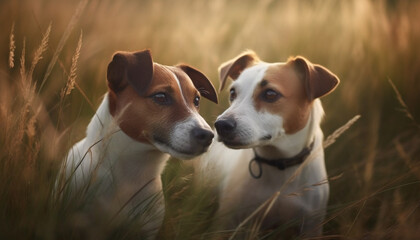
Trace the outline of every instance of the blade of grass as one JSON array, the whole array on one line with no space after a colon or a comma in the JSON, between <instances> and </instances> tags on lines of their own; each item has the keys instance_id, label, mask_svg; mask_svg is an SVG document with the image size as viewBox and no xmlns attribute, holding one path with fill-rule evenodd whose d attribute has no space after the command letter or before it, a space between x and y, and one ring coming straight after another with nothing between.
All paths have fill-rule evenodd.
<instances>
[{"instance_id":1,"label":"blade of grass","mask_svg":"<svg viewBox=\"0 0 420 240\"><path fill-rule=\"evenodd\" d=\"M43 35L43 37L40 45L36 51L35 51L34 55L28 75L29 78L32 78L33 72L38 62L43 58L42 55L44 53L48 46L49 37L51 32L52 23L50 21L50 23L46 31Z\"/></svg>"},{"instance_id":2,"label":"blade of grass","mask_svg":"<svg viewBox=\"0 0 420 240\"><path fill-rule=\"evenodd\" d=\"M396 95L398 101L401 105L403 108L402 110L405 114L414 124L418 129L420 129L420 125L414 118L405 102L402 97L400 93L395 85L392 81L391 79L388 79L389 84L390 84L394 91Z\"/></svg>"},{"instance_id":3,"label":"blade of grass","mask_svg":"<svg viewBox=\"0 0 420 240\"><path fill-rule=\"evenodd\" d=\"M360 214L363 209L364 208L367 201L368 200L364 200L361 207L360 208L357 213L353 221L348 230L346 234L346 236L349 236L350 233Z\"/></svg>"},{"instance_id":4,"label":"blade of grass","mask_svg":"<svg viewBox=\"0 0 420 240\"><path fill-rule=\"evenodd\" d=\"M13 22L11 29L9 40L9 68L13 68L14 66L14 58L16 46L15 43L14 36L15 22Z\"/></svg>"},{"instance_id":5,"label":"blade of grass","mask_svg":"<svg viewBox=\"0 0 420 240\"><path fill-rule=\"evenodd\" d=\"M46 81L51 73L54 66L57 61L58 57L60 54L72 31L77 22L79 21L84 10L88 2L88 0L81 0L78 5L75 12L70 21L60 40L55 52L48 66L47 70L41 83L38 90L38 94L40 93Z\"/></svg>"},{"instance_id":6,"label":"blade of grass","mask_svg":"<svg viewBox=\"0 0 420 240\"><path fill-rule=\"evenodd\" d=\"M26 81L26 72L25 63L26 45L26 40L24 37L23 42L23 44L21 56L20 61L20 74L22 86L24 86L24 84Z\"/></svg>"},{"instance_id":7,"label":"blade of grass","mask_svg":"<svg viewBox=\"0 0 420 240\"><path fill-rule=\"evenodd\" d=\"M61 94L61 98L65 98L63 97L69 95L74 88L75 82L77 76L76 72L77 70L77 66L78 58L79 58L82 45L82 39L83 33L81 30L80 34L76 50L72 58L72 62L70 70L70 74L69 74L67 83L65 87L62 91Z\"/></svg>"},{"instance_id":8,"label":"blade of grass","mask_svg":"<svg viewBox=\"0 0 420 240\"><path fill-rule=\"evenodd\" d=\"M350 128L361 116L362 115L356 115L345 124L336 130L324 140L323 145L324 149L328 148L331 145L335 142L337 138Z\"/></svg>"}]
</instances>

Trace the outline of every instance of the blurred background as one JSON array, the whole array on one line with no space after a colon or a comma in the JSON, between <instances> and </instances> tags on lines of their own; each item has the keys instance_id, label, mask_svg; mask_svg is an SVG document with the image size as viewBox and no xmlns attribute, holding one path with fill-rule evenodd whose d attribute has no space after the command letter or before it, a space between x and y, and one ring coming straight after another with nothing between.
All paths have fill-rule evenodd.
<instances>
[{"instance_id":1,"label":"blurred background","mask_svg":"<svg viewBox=\"0 0 420 240\"><path fill-rule=\"evenodd\" d=\"M51 207L52 199L51 191L59 164L70 146L84 137L86 127L106 91L106 69L113 53L118 50L133 51L149 48L155 61L168 66L183 62L198 68L210 78L217 88L219 84L217 69L221 63L234 57L246 49L252 49L266 62L286 61L289 56L302 55L314 63L323 65L339 76L341 83L333 93L322 99L326 115L322 127L326 137L359 113L362 117L331 146L325 150L328 174L332 177L328 215L324 226L325 238L374 239L416 239L420 234L420 124L420 23L418 19L420 5L419 1L369 0L336 1L332 0L265 0L259 1L245 0L181 1L153 0L83 0L79 1L49 0L2 0L0 4L0 235L3 239L19 239L24 238L55 239L62 234L69 216ZM210 199L197 199L189 187L192 180L191 169L183 162L173 158L164 174L169 209L161 235L161 239L182 239L203 238L208 231L215 203ZM218 106L203 99L200 111L210 125L227 106L227 92L221 92Z\"/></svg>"}]
</instances>

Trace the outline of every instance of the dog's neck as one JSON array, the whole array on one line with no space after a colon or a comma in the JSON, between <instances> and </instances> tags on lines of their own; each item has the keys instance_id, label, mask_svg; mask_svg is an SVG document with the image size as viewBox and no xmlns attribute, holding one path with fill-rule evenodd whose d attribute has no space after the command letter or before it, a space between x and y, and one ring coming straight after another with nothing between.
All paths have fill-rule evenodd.
<instances>
[{"instance_id":1,"label":"dog's neck","mask_svg":"<svg viewBox=\"0 0 420 240\"><path fill-rule=\"evenodd\" d=\"M254 148L255 153L259 156L267 159L271 159L288 158L293 157L300 153L304 148L309 146L314 140L316 132L320 127L320 123L324 113L320 100L316 99L313 103L311 108L311 112L307 122L304 128L293 134L284 134L277 138L268 144L263 146L259 146Z\"/></svg>"},{"instance_id":2,"label":"dog's neck","mask_svg":"<svg viewBox=\"0 0 420 240\"><path fill-rule=\"evenodd\" d=\"M114 117L110 113L108 95L107 93L89 125L87 129L87 140L89 143L98 145L98 161L104 160L103 164L108 164L126 177L135 178L140 175L149 175L150 177L158 175L162 172L165 162L169 159L169 155L160 151L150 144L138 142L131 138L120 129Z\"/></svg>"}]
</instances>

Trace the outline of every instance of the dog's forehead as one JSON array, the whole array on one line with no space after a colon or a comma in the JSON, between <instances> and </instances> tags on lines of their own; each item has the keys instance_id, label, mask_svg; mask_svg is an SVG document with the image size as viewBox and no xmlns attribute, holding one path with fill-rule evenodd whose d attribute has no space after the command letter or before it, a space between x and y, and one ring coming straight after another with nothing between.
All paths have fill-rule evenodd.
<instances>
[{"instance_id":1,"label":"dog's forehead","mask_svg":"<svg viewBox=\"0 0 420 240\"><path fill-rule=\"evenodd\" d=\"M153 72L155 84L165 84L171 86L176 92L180 91L180 93L184 95L196 91L191 79L189 77L182 69L172 66L168 66L155 63L154 66L154 74Z\"/></svg>"},{"instance_id":2,"label":"dog's forehead","mask_svg":"<svg viewBox=\"0 0 420 240\"><path fill-rule=\"evenodd\" d=\"M176 78L174 74L171 70L169 66L162 65L157 63L154 63L153 80L154 84L162 83L172 85L176 82Z\"/></svg>"},{"instance_id":3,"label":"dog's forehead","mask_svg":"<svg viewBox=\"0 0 420 240\"><path fill-rule=\"evenodd\" d=\"M276 86L277 90L278 90L285 96L289 96L292 94L301 94L304 90L302 83L299 78L293 67L286 63L277 63L269 66L265 73L264 80L266 84L270 84L272 86Z\"/></svg>"},{"instance_id":4,"label":"dog's forehead","mask_svg":"<svg viewBox=\"0 0 420 240\"><path fill-rule=\"evenodd\" d=\"M198 90L196 89L191 79L183 70L178 67L171 67L171 71L172 71L176 79L181 94L185 100L185 101L189 102L198 94L199 94Z\"/></svg>"},{"instance_id":5,"label":"dog's forehead","mask_svg":"<svg viewBox=\"0 0 420 240\"><path fill-rule=\"evenodd\" d=\"M182 88L191 89L195 89L194 85L192 81L188 75L181 69L178 67L170 67L171 72L172 71Z\"/></svg>"},{"instance_id":6,"label":"dog's forehead","mask_svg":"<svg viewBox=\"0 0 420 240\"><path fill-rule=\"evenodd\" d=\"M242 93L247 92L251 94L260 87L264 87L268 84L277 86L282 89L286 87L291 89L288 91L293 91L300 86L300 82L296 81L298 77L295 72L291 66L284 62L270 63L262 62L258 64L248 68L243 71L240 75L237 80L232 83L231 87L236 89Z\"/></svg>"},{"instance_id":7,"label":"dog's forehead","mask_svg":"<svg viewBox=\"0 0 420 240\"><path fill-rule=\"evenodd\" d=\"M263 79L266 71L270 64L263 62L261 62L257 64L245 69L239 76L232 84L231 86L237 89L244 90L250 90L256 87L254 86Z\"/></svg>"}]
</instances>

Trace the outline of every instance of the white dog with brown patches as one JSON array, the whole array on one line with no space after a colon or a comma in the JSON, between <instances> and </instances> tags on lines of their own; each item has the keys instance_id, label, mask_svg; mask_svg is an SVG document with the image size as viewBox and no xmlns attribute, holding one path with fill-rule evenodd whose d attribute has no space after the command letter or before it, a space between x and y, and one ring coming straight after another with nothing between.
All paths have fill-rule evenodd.
<instances>
[{"instance_id":1,"label":"white dog with brown patches","mask_svg":"<svg viewBox=\"0 0 420 240\"><path fill-rule=\"evenodd\" d=\"M221 65L219 69L221 84L220 91L224 88L228 77L234 80L230 88L230 107L218 117L215 123L219 143L214 143L202 160L207 167L215 167L221 173L220 200L218 215L224 219L225 229L234 229L262 204L280 190L280 195L263 221L262 228L269 229L291 222L300 222L298 232L307 236L322 235L322 223L325 215L329 192L322 145L323 135L320 125L324 112L319 98L333 91L339 82L338 78L326 68L311 63L303 57L290 58L286 63L267 63L260 60L254 52L248 51Z\"/></svg>"},{"instance_id":2,"label":"white dog with brown patches","mask_svg":"<svg viewBox=\"0 0 420 240\"><path fill-rule=\"evenodd\" d=\"M157 232L162 222L164 214L164 205L160 175L170 155L182 159L192 158L205 152L212 141L214 135L208 124L198 113L201 96L217 103L217 95L211 82L199 71L187 65L167 66L153 62L150 52L147 50L133 53L125 52L117 52L108 66L107 79L109 89L87 129L87 136L71 149L65 162L66 184L70 184L74 195L90 192L94 195L94 200L87 212L101 215L94 220L107 221L117 215L129 216L141 215L143 226L139 226L153 237Z\"/></svg>"}]
</instances>

